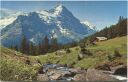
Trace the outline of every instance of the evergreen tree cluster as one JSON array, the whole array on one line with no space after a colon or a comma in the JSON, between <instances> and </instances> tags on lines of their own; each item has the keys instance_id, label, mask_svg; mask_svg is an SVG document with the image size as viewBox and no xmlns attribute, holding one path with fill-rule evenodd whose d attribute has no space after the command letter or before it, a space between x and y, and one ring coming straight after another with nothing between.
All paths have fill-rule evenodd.
<instances>
[{"instance_id":1,"label":"evergreen tree cluster","mask_svg":"<svg viewBox=\"0 0 128 82\"><path fill-rule=\"evenodd\" d=\"M43 42L41 42L37 45L33 44L32 42L28 41L27 40L25 36L23 36L22 39L20 46L20 47L16 45L15 46L11 46L10 48L16 50L16 51L20 51L22 53L32 55L37 55L44 54L56 51L62 49L67 49L71 47L73 47L77 45L76 42L71 43L67 44L65 44L63 45L58 43L56 38L54 38L50 40L49 40L47 36L45 36L45 38L41 41Z\"/></svg>"},{"instance_id":2,"label":"evergreen tree cluster","mask_svg":"<svg viewBox=\"0 0 128 82\"><path fill-rule=\"evenodd\" d=\"M41 42L37 45L33 44L32 42L28 41L27 40L25 36L23 36L22 39L20 46L20 47L16 45L15 46L11 46L10 48L15 50L18 51L23 52L21 53L32 55L36 55L45 54L46 53L55 51L59 49L60 47L61 46L57 43L57 39L52 39L50 44L48 37L46 35L45 38L41 41L43 42Z\"/></svg>"},{"instance_id":3,"label":"evergreen tree cluster","mask_svg":"<svg viewBox=\"0 0 128 82\"><path fill-rule=\"evenodd\" d=\"M116 38L114 37L119 37L127 35L127 18L125 18L121 16L120 16L117 24L113 25L112 25L109 27L107 27L100 31L95 33L94 34L89 36L90 37L83 38L85 39L80 42L83 42L84 40L85 43L89 41L92 42L95 38L96 37L105 37L109 39Z\"/></svg>"}]
</instances>

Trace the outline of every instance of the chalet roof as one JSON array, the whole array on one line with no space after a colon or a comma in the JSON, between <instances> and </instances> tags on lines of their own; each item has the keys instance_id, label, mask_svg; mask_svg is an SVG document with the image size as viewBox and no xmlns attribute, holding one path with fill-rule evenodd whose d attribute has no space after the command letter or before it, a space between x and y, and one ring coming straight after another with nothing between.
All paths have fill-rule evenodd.
<instances>
[{"instance_id":1,"label":"chalet roof","mask_svg":"<svg viewBox=\"0 0 128 82\"><path fill-rule=\"evenodd\" d=\"M102 40L106 40L108 38L104 37L96 37L97 39Z\"/></svg>"}]
</instances>

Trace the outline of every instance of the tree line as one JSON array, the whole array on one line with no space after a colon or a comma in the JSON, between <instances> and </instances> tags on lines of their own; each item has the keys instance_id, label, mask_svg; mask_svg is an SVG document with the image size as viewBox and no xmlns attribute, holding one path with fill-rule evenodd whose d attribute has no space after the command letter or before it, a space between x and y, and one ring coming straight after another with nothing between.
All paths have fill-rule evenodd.
<instances>
[{"instance_id":1,"label":"tree line","mask_svg":"<svg viewBox=\"0 0 128 82\"><path fill-rule=\"evenodd\" d=\"M30 55L37 55L44 54L56 51L62 49L68 49L68 48L76 46L77 44L78 43L74 42L66 44L59 44L57 40L57 38L49 39L48 38L46 35L43 40L41 40L43 41L38 44L37 45L27 40L25 36L23 35L20 45L21 46L14 45L16 46L10 46L10 48L16 50L16 51L20 51L22 53Z\"/></svg>"},{"instance_id":2,"label":"tree line","mask_svg":"<svg viewBox=\"0 0 128 82\"><path fill-rule=\"evenodd\" d=\"M24 35L20 44L20 47L16 45L17 46L12 46L9 48L14 49L23 53L31 55L35 55L44 54L56 51L62 49L66 49L80 45L78 46L84 46L84 44L88 43L92 43L92 41L93 41L95 37L108 37L106 38L111 39L113 38L127 35L127 18L125 18L121 16L120 16L117 24L113 25L112 25L109 27L104 28L104 29L89 36L84 38L84 39L79 42L74 42L66 44L59 44L56 38L50 39L49 40L47 36L45 36L42 41L43 42L41 42L37 45L36 45L31 42L27 40L25 36Z\"/></svg>"},{"instance_id":3,"label":"tree line","mask_svg":"<svg viewBox=\"0 0 128 82\"><path fill-rule=\"evenodd\" d=\"M91 35L87 37L86 37L82 40L80 41L85 43L89 42L92 42L95 38L96 37L105 37L109 39L116 38L114 37L119 37L127 35L127 18L125 18L121 16L120 16L117 24L113 25L109 26L111 27L106 27L102 30Z\"/></svg>"}]
</instances>

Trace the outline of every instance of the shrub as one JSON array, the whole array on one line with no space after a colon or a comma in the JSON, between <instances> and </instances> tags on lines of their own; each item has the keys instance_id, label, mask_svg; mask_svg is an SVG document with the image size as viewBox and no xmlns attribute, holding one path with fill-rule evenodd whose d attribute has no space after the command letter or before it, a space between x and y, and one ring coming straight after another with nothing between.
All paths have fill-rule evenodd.
<instances>
[{"instance_id":1,"label":"shrub","mask_svg":"<svg viewBox=\"0 0 128 82\"><path fill-rule=\"evenodd\" d=\"M78 47L74 49L78 51L80 49Z\"/></svg>"},{"instance_id":2,"label":"shrub","mask_svg":"<svg viewBox=\"0 0 128 82\"><path fill-rule=\"evenodd\" d=\"M81 48L81 49L80 53L88 56L91 56L92 54L90 51L85 48Z\"/></svg>"},{"instance_id":3,"label":"shrub","mask_svg":"<svg viewBox=\"0 0 128 82\"><path fill-rule=\"evenodd\" d=\"M121 55L117 49L115 49L114 54L110 55L108 55L108 60L111 61L115 60L117 57L121 57Z\"/></svg>"},{"instance_id":4,"label":"shrub","mask_svg":"<svg viewBox=\"0 0 128 82\"><path fill-rule=\"evenodd\" d=\"M82 60L85 56L92 56L92 53L88 50L86 48L82 47L79 54L78 55L78 60Z\"/></svg>"},{"instance_id":5,"label":"shrub","mask_svg":"<svg viewBox=\"0 0 128 82\"><path fill-rule=\"evenodd\" d=\"M109 55L107 56L109 61L113 61L114 59L115 58L111 55Z\"/></svg>"},{"instance_id":6,"label":"shrub","mask_svg":"<svg viewBox=\"0 0 128 82\"><path fill-rule=\"evenodd\" d=\"M120 54L118 49L115 49L114 53L114 57L121 57L121 54Z\"/></svg>"},{"instance_id":7,"label":"shrub","mask_svg":"<svg viewBox=\"0 0 128 82\"><path fill-rule=\"evenodd\" d=\"M65 49L66 53L70 53L72 51L68 48Z\"/></svg>"},{"instance_id":8,"label":"shrub","mask_svg":"<svg viewBox=\"0 0 128 82\"><path fill-rule=\"evenodd\" d=\"M0 80L8 81L13 80L32 80L36 79L36 70L28 65L26 65L23 63L19 61L9 60L10 59L6 60L8 59L2 59L1 57L0 62L0 69L1 73L0 71L1 76L0 74Z\"/></svg>"},{"instance_id":9,"label":"shrub","mask_svg":"<svg viewBox=\"0 0 128 82\"><path fill-rule=\"evenodd\" d=\"M83 54L78 54L78 59L79 61L83 59Z\"/></svg>"}]
</instances>

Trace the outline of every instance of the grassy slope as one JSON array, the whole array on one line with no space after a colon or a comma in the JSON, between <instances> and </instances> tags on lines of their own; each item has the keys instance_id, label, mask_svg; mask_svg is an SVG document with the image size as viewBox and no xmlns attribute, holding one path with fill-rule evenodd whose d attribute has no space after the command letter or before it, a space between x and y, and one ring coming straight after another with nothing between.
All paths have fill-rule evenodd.
<instances>
[{"instance_id":1,"label":"grassy slope","mask_svg":"<svg viewBox=\"0 0 128 82\"><path fill-rule=\"evenodd\" d=\"M36 78L36 74L39 66L38 65L34 66L35 65L29 65L24 62L28 59L31 61L33 61L28 58L30 57L24 56L26 55L19 52L17 52L13 50L7 48L1 47L0 46L1 50L0 65L1 74L0 76L0 80L32 80L32 78L34 79Z\"/></svg>"},{"instance_id":2,"label":"grassy slope","mask_svg":"<svg viewBox=\"0 0 128 82\"><path fill-rule=\"evenodd\" d=\"M67 52L57 55L54 53L56 52L52 53L48 53L45 55L35 56L31 56L31 60L32 59L40 60L42 64L44 64L48 62L55 63L59 62L57 63L62 64L71 64L77 61L77 57L80 49L78 48L80 47L75 47L70 49L71 51L71 53L65 53ZM62 48L62 50L63 50L63 49Z\"/></svg>"},{"instance_id":3,"label":"grassy slope","mask_svg":"<svg viewBox=\"0 0 128 82\"><path fill-rule=\"evenodd\" d=\"M72 53L62 53L58 55L54 54L57 52L49 53L45 54L47 55L33 56L25 56L25 54L20 53L13 50L8 49L3 47L1 47L0 67L1 70L2 68L2 76L0 76L0 79L7 80L16 80L27 79L27 80L32 78L35 77L37 71L39 67L39 65L33 63L37 63L37 60L41 62L41 64L45 64L47 62L63 64L71 65L75 67L80 67L85 69L93 67L91 68L93 68L97 66L98 65L106 63L110 63L115 64L122 63L126 64L127 56L127 52L126 48L127 42L126 36L122 37L119 37L102 42L98 42L96 46L89 46L87 49L91 51L93 55L94 56L89 56L79 61L78 60L77 58L80 51L80 48L78 47L70 48L71 52ZM121 58L116 58L115 60L111 61L108 60L108 55L113 55L115 49L118 49L122 56ZM24 60L29 59L32 64L30 65L25 64ZM18 76L15 76L16 75Z\"/></svg>"},{"instance_id":4,"label":"grassy slope","mask_svg":"<svg viewBox=\"0 0 128 82\"><path fill-rule=\"evenodd\" d=\"M118 49L119 50L121 54L127 54L127 37L125 36L121 37L119 37L112 39L106 40L108 41L99 42L98 41L97 46L90 46L89 49L99 50L103 50L109 52L109 53L113 53L115 49Z\"/></svg>"},{"instance_id":5,"label":"grassy slope","mask_svg":"<svg viewBox=\"0 0 128 82\"><path fill-rule=\"evenodd\" d=\"M64 64L73 65L75 67L81 67L86 69L87 68L94 67L100 64L104 63L109 62L108 59L108 55L112 55L114 54L114 50L117 49L118 49L120 53L122 56L121 58L117 58L110 63L112 63L116 62L117 63L125 63L126 65L126 59L127 49L126 51L127 41L126 36L122 37L119 37L105 41L101 42L98 42L97 45L93 46L89 46L87 49L91 51L93 54L93 56L90 56L83 59L79 61L78 60L77 58L80 51L80 48L78 47L70 48L71 52L72 53L66 53L68 54L64 53L59 55L57 55L54 53L48 53L47 55L43 56L44 55L36 56L37 57L33 56L30 58L35 59L36 59L40 60L42 64L46 63L47 62L55 63Z\"/></svg>"},{"instance_id":6,"label":"grassy slope","mask_svg":"<svg viewBox=\"0 0 128 82\"><path fill-rule=\"evenodd\" d=\"M96 43L96 45L94 46L89 46L88 49L89 50L93 53L93 56L91 57L86 58L78 62L75 66L79 67L78 66L86 68L91 67L95 67L101 64L107 63L109 64L113 64L114 67L114 64L117 65L120 63L127 64L127 37L125 36L122 37L119 37L105 41ZM108 55L109 55L113 56L114 54L114 52L117 48L119 52L122 56L121 58L115 58L115 60L111 61L108 60Z\"/></svg>"}]
</instances>

